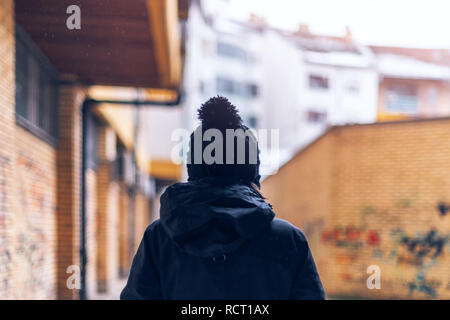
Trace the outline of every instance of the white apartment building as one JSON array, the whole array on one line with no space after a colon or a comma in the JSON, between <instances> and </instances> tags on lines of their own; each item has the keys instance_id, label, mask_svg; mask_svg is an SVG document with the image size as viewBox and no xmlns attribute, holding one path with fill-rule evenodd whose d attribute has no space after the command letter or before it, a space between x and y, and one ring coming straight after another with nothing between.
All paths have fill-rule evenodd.
<instances>
[{"instance_id":1,"label":"white apartment building","mask_svg":"<svg viewBox=\"0 0 450 320\"><path fill-rule=\"evenodd\" d=\"M349 31L342 37L335 37L311 34L306 26L301 26L297 32L284 35L295 45L299 52L301 63L299 72L297 110L300 110L300 118L298 122L298 142L300 146L305 145L323 132L328 126L352 123L368 123L376 121L377 109L378 80L375 57L367 47L358 44L353 41Z\"/></svg>"},{"instance_id":2,"label":"white apartment building","mask_svg":"<svg viewBox=\"0 0 450 320\"><path fill-rule=\"evenodd\" d=\"M230 101L238 107L245 123L250 127L255 128L259 127L257 115L261 100L260 90L262 69L259 62L258 48L260 47L259 38L256 31L244 27L225 18L226 14L226 1L199 1L193 1L190 9L188 22L186 26L186 56L184 74L183 110L184 126L189 129L194 129L196 124L196 110L209 98L218 94L228 97Z\"/></svg>"},{"instance_id":3,"label":"white apartment building","mask_svg":"<svg viewBox=\"0 0 450 320\"><path fill-rule=\"evenodd\" d=\"M338 124L375 122L377 114L378 79L374 56L368 48L354 43L349 33L342 37L332 37L312 34L304 25L296 32L289 32L275 29L267 25L264 20L254 16L248 21L235 21L228 11L227 0L205 1L197 0L192 2L186 27L186 54L184 76L183 126L191 130L195 127L196 111L202 103L212 96L219 94L226 96L238 107L246 124L255 129L279 129L279 141L270 141L262 146L262 160L269 162L273 171L297 151L320 135L328 126Z\"/></svg>"}]
</instances>

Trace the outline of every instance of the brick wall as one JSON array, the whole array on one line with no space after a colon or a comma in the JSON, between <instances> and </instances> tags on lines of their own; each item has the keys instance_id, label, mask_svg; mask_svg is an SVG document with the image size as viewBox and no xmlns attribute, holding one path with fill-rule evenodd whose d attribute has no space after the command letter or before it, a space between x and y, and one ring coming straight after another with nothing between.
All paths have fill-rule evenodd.
<instances>
[{"instance_id":1,"label":"brick wall","mask_svg":"<svg viewBox=\"0 0 450 320\"><path fill-rule=\"evenodd\" d=\"M120 185L120 192L118 200L119 204L119 235L118 239L119 245L118 247L119 251L119 277L127 277L130 265L130 251L131 243L130 222L130 198L129 194L128 189L122 182Z\"/></svg>"},{"instance_id":2,"label":"brick wall","mask_svg":"<svg viewBox=\"0 0 450 320\"><path fill-rule=\"evenodd\" d=\"M76 290L71 290L67 288L67 279L70 275L65 272L70 265L76 265L81 266L80 255L80 225L81 183L80 179L81 171L81 150L82 128L81 107L85 96L83 90L75 86L61 86L60 91L59 122L59 140L57 156L57 199L58 203L57 222L56 226L57 232L57 295L59 299L75 299L79 297L79 292Z\"/></svg>"},{"instance_id":3,"label":"brick wall","mask_svg":"<svg viewBox=\"0 0 450 320\"><path fill-rule=\"evenodd\" d=\"M97 244L98 238L97 230L98 216L98 204L97 195L98 181L97 172L91 169L87 169L85 173L86 177L86 253L87 257L86 274L87 297L95 295L98 289L97 276L97 254L98 248Z\"/></svg>"},{"instance_id":4,"label":"brick wall","mask_svg":"<svg viewBox=\"0 0 450 320\"><path fill-rule=\"evenodd\" d=\"M81 225L80 221L81 199L81 157L82 127L81 108L85 98L84 88L76 85L64 85L60 87L58 118L59 134L58 145L51 145L15 123L15 67L14 2L10 0L1 0L0 5L0 220L0 299L79 299L79 290L67 288L67 281L71 274L67 273L67 268L73 265L81 267L80 254ZM131 219L132 210L129 193L121 183L112 180L111 162L116 158L116 135L111 127L104 124L99 134L99 166L97 172L89 169L85 172L86 182L86 237L87 259L86 281L88 297L96 297L96 293L116 288L120 275L127 275L133 253L130 249L133 242L130 223L134 221L135 236L140 236L148 223L145 219L148 202L146 198L139 194L134 200L136 220Z\"/></svg>"},{"instance_id":5,"label":"brick wall","mask_svg":"<svg viewBox=\"0 0 450 320\"><path fill-rule=\"evenodd\" d=\"M438 211L439 203L450 205L450 119L339 127L334 128L291 160L275 175L263 181L263 193L274 206L277 216L288 220L302 228L309 240L320 274L328 295L381 298L450 298L450 255L450 213ZM371 265L378 265L381 271L381 289L369 290L365 284L369 275L366 268Z\"/></svg>"},{"instance_id":6,"label":"brick wall","mask_svg":"<svg viewBox=\"0 0 450 320\"><path fill-rule=\"evenodd\" d=\"M107 240L106 249L106 260L107 265L106 276L106 280L109 283L113 283L119 279L119 233L119 208L117 204L119 199L120 189L118 182L111 182L110 185L108 203L109 210L108 211L108 218L106 224L106 242Z\"/></svg>"},{"instance_id":7,"label":"brick wall","mask_svg":"<svg viewBox=\"0 0 450 320\"><path fill-rule=\"evenodd\" d=\"M15 280L15 290L9 293L11 298L30 299L51 299L56 297L55 285L56 275L56 236L55 232L56 210L56 152L55 148L21 128L16 126L15 139L16 152L14 161L13 202L12 210L14 214L13 220L9 227L14 239L14 249L12 255L15 262L15 271L18 278L10 278Z\"/></svg>"},{"instance_id":8,"label":"brick wall","mask_svg":"<svg viewBox=\"0 0 450 320\"><path fill-rule=\"evenodd\" d=\"M15 156L14 145L14 91L15 85L14 60L14 23L13 19L14 13L13 4L12 0L0 1L0 113L0 217L0 299L10 298L11 291L15 289L14 276L15 264L13 260L13 236L9 227L13 222L14 216L12 211L13 185L14 177L13 168L13 164Z\"/></svg>"},{"instance_id":9,"label":"brick wall","mask_svg":"<svg viewBox=\"0 0 450 320\"><path fill-rule=\"evenodd\" d=\"M98 184L97 188L98 208L97 235L97 244L98 248L97 257L97 274L98 288L100 292L107 292L111 286L112 282L118 277L118 244L117 240L118 230L118 205L119 191L118 184L113 181L111 165L116 156L116 136L111 127L104 125L99 128L98 143L98 156L99 160L98 171Z\"/></svg>"},{"instance_id":10,"label":"brick wall","mask_svg":"<svg viewBox=\"0 0 450 320\"><path fill-rule=\"evenodd\" d=\"M56 242L55 227L56 189L56 149L19 126L15 122L15 61L14 18L13 1L7 0L0 3L0 75L0 163L0 299L51 299L56 297L55 283L56 279Z\"/></svg>"},{"instance_id":11,"label":"brick wall","mask_svg":"<svg viewBox=\"0 0 450 320\"><path fill-rule=\"evenodd\" d=\"M134 233L134 254L138 248L143 236L147 226L148 226L150 221L149 216L150 211L148 198L140 192L138 192L135 198L135 221L134 219L135 224L134 228L135 232Z\"/></svg>"}]
</instances>

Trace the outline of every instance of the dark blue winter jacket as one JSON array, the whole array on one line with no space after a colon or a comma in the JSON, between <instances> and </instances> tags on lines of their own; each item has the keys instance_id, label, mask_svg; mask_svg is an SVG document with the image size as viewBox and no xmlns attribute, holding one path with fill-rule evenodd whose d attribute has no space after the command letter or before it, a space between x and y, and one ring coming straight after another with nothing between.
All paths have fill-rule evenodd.
<instances>
[{"instance_id":1,"label":"dark blue winter jacket","mask_svg":"<svg viewBox=\"0 0 450 320\"><path fill-rule=\"evenodd\" d=\"M271 206L252 187L239 183L231 183L213 178L205 178L185 183L178 183L168 187L161 197L160 217L147 228L133 261L127 284L121 294L121 299L325 299L325 294L306 239L302 231L286 221L276 218Z\"/></svg>"}]
</instances>

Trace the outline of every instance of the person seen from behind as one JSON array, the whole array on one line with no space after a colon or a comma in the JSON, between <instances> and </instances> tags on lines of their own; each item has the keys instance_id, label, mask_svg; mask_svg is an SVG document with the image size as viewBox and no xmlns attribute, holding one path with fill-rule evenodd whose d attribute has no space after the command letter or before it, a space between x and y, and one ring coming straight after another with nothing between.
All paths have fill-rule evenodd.
<instances>
[{"instance_id":1,"label":"person seen from behind","mask_svg":"<svg viewBox=\"0 0 450 320\"><path fill-rule=\"evenodd\" d=\"M288 222L277 218L271 206L260 193L259 152L257 140L248 127L244 125L236 107L223 97L219 96L208 99L198 111L201 124L191 135L187 162L188 182L176 183L168 187L160 198L160 218L148 226L133 261L127 283L120 295L120 299L259 299L263 300L282 299L325 299L325 293L306 238L302 231ZM222 147L212 147L219 145L211 136L221 132L223 139ZM209 153L216 160L212 162L203 156ZM239 133L227 136L227 129ZM208 131L212 133L207 140L201 135L208 135ZM200 134L199 140L195 134Z\"/></svg>"}]
</instances>

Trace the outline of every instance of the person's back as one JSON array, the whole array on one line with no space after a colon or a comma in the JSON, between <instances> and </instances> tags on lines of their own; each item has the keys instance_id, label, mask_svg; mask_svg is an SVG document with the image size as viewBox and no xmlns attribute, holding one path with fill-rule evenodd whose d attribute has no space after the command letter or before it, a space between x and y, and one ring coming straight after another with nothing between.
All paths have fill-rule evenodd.
<instances>
[{"instance_id":1,"label":"person's back","mask_svg":"<svg viewBox=\"0 0 450 320\"><path fill-rule=\"evenodd\" d=\"M274 218L275 214L270 204L266 202L254 186L259 184L259 156L256 164L248 164L232 168L227 163L214 167L205 163L188 165L189 181L185 183L178 183L168 187L161 197L160 218L151 224L147 229L133 261L128 281L121 294L121 299L302 299L325 299L325 294L304 234L298 228L283 220ZM203 104L203 124L214 128L219 127L220 122L205 121L205 113L209 113L206 118L211 119L210 109L219 110L226 106L225 114L231 110L233 116L239 119L233 124L234 120L226 121L227 125L234 127L241 126L240 118L225 98L213 98L212 104ZM194 141L191 135L191 150ZM246 145L253 142L246 139Z\"/></svg>"}]
</instances>

